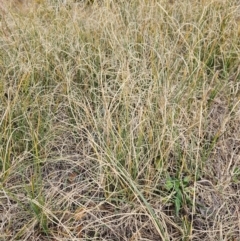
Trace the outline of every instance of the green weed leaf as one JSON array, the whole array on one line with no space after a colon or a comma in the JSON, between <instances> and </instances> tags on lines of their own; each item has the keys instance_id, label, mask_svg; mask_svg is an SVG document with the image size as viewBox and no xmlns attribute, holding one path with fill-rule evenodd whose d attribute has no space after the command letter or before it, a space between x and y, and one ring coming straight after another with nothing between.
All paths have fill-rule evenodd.
<instances>
[{"instance_id":1,"label":"green weed leaf","mask_svg":"<svg viewBox=\"0 0 240 241\"><path fill-rule=\"evenodd\" d=\"M173 190L174 184L174 180L170 177L168 178L167 179L165 185L165 187L169 192L172 188Z\"/></svg>"},{"instance_id":2,"label":"green weed leaf","mask_svg":"<svg viewBox=\"0 0 240 241\"><path fill-rule=\"evenodd\" d=\"M175 207L176 215L179 216L179 212L181 208L182 204L182 195L180 191L180 189L177 193L177 194L175 198Z\"/></svg>"}]
</instances>

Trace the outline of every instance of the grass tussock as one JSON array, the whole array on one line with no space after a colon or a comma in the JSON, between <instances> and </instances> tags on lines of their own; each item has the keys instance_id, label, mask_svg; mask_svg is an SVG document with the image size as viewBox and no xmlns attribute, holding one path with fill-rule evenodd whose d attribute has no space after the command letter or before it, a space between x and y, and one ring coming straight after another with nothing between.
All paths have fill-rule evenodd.
<instances>
[{"instance_id":1,"label":"grass tussock","mask_svg":"<svg viewBox=\"0 0 240 241\"><path fill-rule=\"evenodd\" d=\"M237 241L240 236L239 214L240 210L240 75L240 7L238 2L225 0L201 1L186 0L182 1L123 1L59 1L38 1L9 6L2 1L0 31L0 241L19 240L70 240L165 240Z\"/></svg>"}]
</instances>

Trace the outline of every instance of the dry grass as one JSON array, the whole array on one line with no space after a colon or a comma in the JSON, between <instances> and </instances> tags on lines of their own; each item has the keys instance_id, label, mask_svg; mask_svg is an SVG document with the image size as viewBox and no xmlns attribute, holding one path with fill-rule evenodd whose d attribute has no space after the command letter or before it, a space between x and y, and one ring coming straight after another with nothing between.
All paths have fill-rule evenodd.
<instances>
[{"instance_id":1,"label":"dry grass","mask_svg":"<svg viewBox=\"0 0 240 241\"><path fill-rule=\"evenodd\" d=\"M107 0L99 2L70 1L66 4L48 0L20 11L10 8L1 15L0 36L0 230L0 241L32 240L36 241L99 240L165 240L240 241L240 63L240 40L239 2L224 0L206 2L193 0L175 1L113 1Z\"/></svg>"}]
</instances>

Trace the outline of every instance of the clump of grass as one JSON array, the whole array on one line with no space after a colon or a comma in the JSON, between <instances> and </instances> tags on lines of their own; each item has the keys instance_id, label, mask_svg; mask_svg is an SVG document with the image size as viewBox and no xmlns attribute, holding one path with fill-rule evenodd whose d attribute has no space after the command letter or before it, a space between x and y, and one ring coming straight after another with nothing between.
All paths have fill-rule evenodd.
<instances>
[{"instance_id":1,"label":"clump of grass","mask_svg":"<svg viewBox=\"0 0 240 241\"><path fill-rule=\"evenodd\" d=\"M2 16L0 35L1 46L0 75L0 208L1 212L0 239L5 240L198 240L236 240L239 235L238 211L239 195L239 126L240 122L239 101L239 24L237 3L226 1L199 2L193 1L89 1L60 3L56 1L44 1L19 10L11 8Z\"/></svg>"}]
</instances>

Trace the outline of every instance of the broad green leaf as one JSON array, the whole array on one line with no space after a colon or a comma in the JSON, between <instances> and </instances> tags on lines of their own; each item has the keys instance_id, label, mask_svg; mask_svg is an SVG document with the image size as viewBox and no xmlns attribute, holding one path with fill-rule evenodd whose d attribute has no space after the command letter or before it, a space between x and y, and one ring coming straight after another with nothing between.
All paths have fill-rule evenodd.
<instances>
[{"instance_id":1,"label":"broad green leaf","mask_svg":"<svg viewBox=\"0 0 240 241\"><path fill-rule=\"evenodd\" d=\"M168 178L167 179L165 184L165 188L169 191L174 187L174 179L173 181L170 177Z\"/></svg>"},{"instance_id":2,"label":"broad green leaf","mask_svg":"<svg viewBox=\"0 0 240 241\"><path fill-rule=\"evenodd\" d=\"M180 191L178 191L175 199L175 207L176 215L179 216L179 212L181 207L182 201L182 196Z\"/></svg>"}]
</instances>

